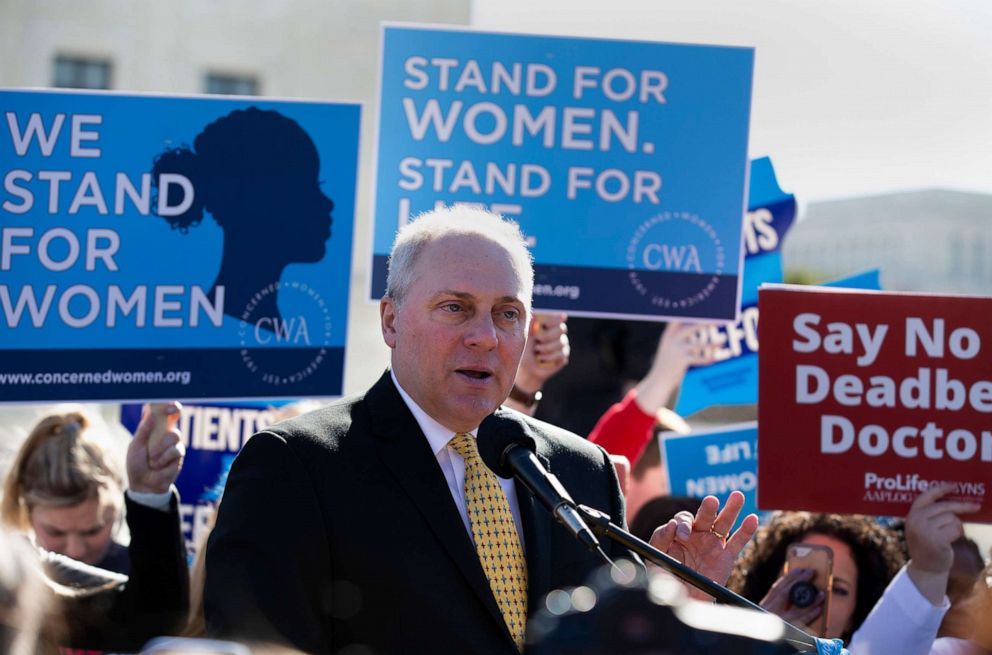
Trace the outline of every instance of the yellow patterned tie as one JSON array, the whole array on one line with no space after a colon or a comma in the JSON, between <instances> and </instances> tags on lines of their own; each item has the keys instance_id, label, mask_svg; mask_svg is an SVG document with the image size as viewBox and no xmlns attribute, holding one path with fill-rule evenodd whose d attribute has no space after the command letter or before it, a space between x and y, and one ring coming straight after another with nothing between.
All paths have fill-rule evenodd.
<instances>
[{"instance_id":1,"label":"yellow patterned tie","mask_svg":"<svg viewBox=\"0 0 992 655\"><path fill-rule=\"evenodd\" d=\"M464 486L466 504L476 549L492 591L508 628L519 650L523 648L527 611L527 576L526 561L507 498L497 476L483 462L478 452L476 441L470 434L457 433L448 444L463 458L465 467Z\"/></svg>"}]
</instances>

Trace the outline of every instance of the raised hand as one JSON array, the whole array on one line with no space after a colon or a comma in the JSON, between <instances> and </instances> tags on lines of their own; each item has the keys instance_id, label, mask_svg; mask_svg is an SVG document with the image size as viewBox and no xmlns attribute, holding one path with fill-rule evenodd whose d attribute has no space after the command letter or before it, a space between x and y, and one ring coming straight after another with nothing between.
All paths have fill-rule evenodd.
<instances>
[{"instance_id":1,"label":"raised hand","mask_svg":"<svg viewBox=\"0 0 992 655\"><path fill-rule=\"evenodd\" d=\"M567 335L567 316L563 314L535 314L532 319L528 341L516 379L517 386L530 393L539 390L547 380L567 365L570 353L570 346Z\"/></svg>"},{"instance_id":2,"label":"raised hand","mask_svg":"<svg viewBox=\"0 0 992 655\"><path fill-rule=\"evenodd\" d=\"M704 497L694 517L690 512L680 512L665 525L656 529L650 540L650 544L719 584L725 584L739 554L758 528L758 517L753 514L748 515L731 535L730 531L737 519L744 503L744 494L734 490L721 510L718 498L711 496ZM690 587L690 596L708 599L707 594Z\"/></svg>"},{"instance_id":3,"label":"raised hand","mask_svg":"<svg viewBox=\"0 0 992 655\"><path fill-rule=\"evenodd\" d=\"M713 348L703 343L701 335L706 326L670 322L663 332L649 372L637 385L636 402L645 413L652 414L665 405L671 395L681 384L689 366L704 366L714 362Z\"/></svg>"},{"instance_id":4,"label":"raised hand","mask_svg":"<svg viewBox=\"0 0 992 655\"><path fill-rule=\"evenodd\" d=\"M940 605L943 601L948 578L954 555L952 545L963 533L963 526L958 514L975 512L980 508L979 504L959 501L940 500L953 491L953 487L947 485L931 487L914 501L907 516L905 530L910 559L907 568L907 572L919 591L934 605Z\"/></svg>"},{"instance_id":5,"label":"raised hand","mask_svg":"<svg viewBox=\"0 0 992 655\"><path fill-rule=\"evenodd\" d=\"M570 346L567 335L567 316L563 314L534 314L529 329L528 340L514 382L515 392L519 391L528 396L533 396L543 388L545 382L556 374L568 364L570 353ZM511 396L504 404L526 414L533 415L536 409L536 401L532 401L528 404Z\"/></svg>"},{"instance_id":6,"label":"raised hand","mask_svg":"<svg viewBox=\"0 0 992 655\"><path fill-rule=\"evenodd\" d=\"M175 426L182 408L177 402L157 405L158 411L150 411L148 404L144 408L142 418L127 451L126 462L129 486L132 491L147 493L162 493L168 490L178 476L185 453L185 447Z\"/></svg>"}]
</instances>

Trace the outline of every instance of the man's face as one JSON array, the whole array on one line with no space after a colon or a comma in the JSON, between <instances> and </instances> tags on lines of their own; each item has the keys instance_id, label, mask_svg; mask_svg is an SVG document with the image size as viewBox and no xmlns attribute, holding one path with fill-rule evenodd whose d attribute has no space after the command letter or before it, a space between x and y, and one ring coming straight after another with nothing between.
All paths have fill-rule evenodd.
<instances>
[{"instance_id":1,"label":"man's face","mask_svg":"<svg viewBox=\"0 0 992 655\"><path fill-rule=\"evenodd\" d=\"M474 429L505 400L513 383L527 336L529 301L524 295L524 284L510 256L502 246L477 236L458 235L443 237L426 245L418 257L411 282L399 306L389 298L383 299L380 308L383 336L392 353L392 368L401 386L426 413L455 433Z\"/></svg>"}]
</instances>

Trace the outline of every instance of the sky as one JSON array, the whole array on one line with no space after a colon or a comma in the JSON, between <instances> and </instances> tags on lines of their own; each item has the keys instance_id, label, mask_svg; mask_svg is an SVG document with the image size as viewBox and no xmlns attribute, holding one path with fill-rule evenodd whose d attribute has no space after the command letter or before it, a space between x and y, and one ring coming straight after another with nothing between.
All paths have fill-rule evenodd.
<instances>
[{"instance_id":1,"label":"sky","mask_svg":"<svg viewBox=\"0 0 992 655\"><path fill-rule=\"evenodd\" d=\"M755 47L755 62L749 155L772 157L782 187L806 202L919 189L941 188L992 194L992 1L988 0L681 0L472 0L472 24L478 28L536 33Z\"/></svg>"}]
</instances>

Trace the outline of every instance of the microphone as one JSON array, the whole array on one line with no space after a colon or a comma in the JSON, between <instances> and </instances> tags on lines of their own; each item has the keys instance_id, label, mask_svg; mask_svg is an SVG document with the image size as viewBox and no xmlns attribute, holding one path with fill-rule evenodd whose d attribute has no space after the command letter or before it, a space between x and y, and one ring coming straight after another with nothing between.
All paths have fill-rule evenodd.
<instances>
[{"instance_id":1,"label":"microphone","mask_svg":"<svg viewBox=\"0 0 992 655\"><path fill-rule=\"evenodd\" d=\"M501 478L514 478L522 483L568 531L589 549L594 551L599 548L599 542L576 508L574 500L556 477L545 469L542 463L535 455L536 443L521 423L492 415L483 422L478 432L477 444L482 461Z\"/></svg>"},{"instance_id":2,"label":"microphone","mask_svg":"<svg viewBox=\"0 0 992 655\"><path fill-rule=\"evenodd\" d=\"M598 541L583 517L596 525L601 534L640 556L664 568L680 579L724 603L768 614L763 608L710 579L610 522L610 517L595 509L577 505L555 476L548 472L536 455L536 443L526 425L493 413L483 421L478 430L477 445L482 461L500 477L517 479L581 542L591 550L598 551L606 561L610 561L599 547ZM802 630L778 618L783 626L785 640L800 652L817 652L816 640Z\"/></svg>"}]
</instances>

